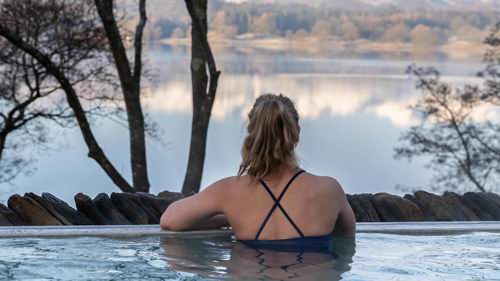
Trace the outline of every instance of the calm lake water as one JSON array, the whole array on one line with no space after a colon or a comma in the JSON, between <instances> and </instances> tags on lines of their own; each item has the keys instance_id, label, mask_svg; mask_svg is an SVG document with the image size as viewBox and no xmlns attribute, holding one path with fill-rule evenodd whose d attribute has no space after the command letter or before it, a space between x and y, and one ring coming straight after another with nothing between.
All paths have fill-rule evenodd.
<instances>
[{"instance_id":1,"label":"calm lake water","mask_svg":"<svg viewBox=\"0 0 500 281\"><path fill-rule=\"evenodd\" d=\"M418 60L403 56L384 56L376 54L336 55L303 55L284 52L223 50L216 52L216 59L223 72L210 126L203 182L204 186L222 177L235 175L240 159L240 146L245 133L245 117L256 97L264 93L283 93L294 100L301 115L301 142L298 148L299 161L305 169L313 173L337 177L348 193L385 191L399 193L398 185L425 188L429 185L431 172L425 169L423 160L410 162L393 158L393 150L401 133L416 121L407 107L418 98L413 79L404 73L410 63L437 66L448 80L458 82L471 80L481 66L476 60L454 60L438 55ZM189 52L182 48L152 47L148 52L149 71L152 75L144 102L145 110L158 125L162 132L161 140L148 140L149 169L152 192L167 190L178 191L181 187L187 162L191 119L191 92L189 68ZM20 176L11 184L0 185L0 201L5 202L11 193L50 192L71 202L74 194L84 192L92 196L100 192L112 192L118 190L95 163L85 156L87 151L77 129L53 132L58 135L54 150L37 154L36 170L30 176ZM120 171L129 177L128 134L125 128L111 121L99 121L94 124L94 130L102 146Z\"/></svg>"}]
</instances>

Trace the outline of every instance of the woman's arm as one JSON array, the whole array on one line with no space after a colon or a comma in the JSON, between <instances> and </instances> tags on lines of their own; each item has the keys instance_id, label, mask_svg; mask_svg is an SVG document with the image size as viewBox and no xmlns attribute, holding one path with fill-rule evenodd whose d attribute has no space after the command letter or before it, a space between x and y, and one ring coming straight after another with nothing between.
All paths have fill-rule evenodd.
<instances>
[{"instance_id":1,"label":"woman's arm","mask_svg":"<svg viewBox=\"0 0 500 281\"><path fill-rule=\"evenodd\" d=\"M225 181L222 180L208 187L199 193L184 199L174 202L166 209L161 218L160 223L160 227L165 230L180 231L200 229L208 229L209 227L218 228L227 224L227 222L223 223L221 217L216 215L223 214L223 209Z\"/></svg>"},{"instance_id":2,"label":"woman's arm","mask_svg":"<svg viewBox=\"0 0 500 281\"><path fill-rule=\"evenodd\" d=\"M339 212L333 234L336 236L347 237L355 237L356 227L356 221L354 213L344 193L342 207Z\"/></svg>"},{"instance_id":3,"label":"woman's arm","mask_svg":"<svg viewBox=\"0 0 500 281\"><path fill-rule=\"evenodd\" d=\"M345 193L341 185L337 180L333 179L333 184L335 192L334 199L335 197L335 203L339 208L338 214L334 228L333 235L339 237L355 237L356 227L356 221L354 213L348 201Z\"/></svg>"},{"instance_id":4,"label":"woman's arm","mask_svg":"<svg viewBox=\"0 0 500 281\"><path fill-rule=\"evenodd\" d=\"M202 230L219 229L223 227L227 227L230 225L229 224L226 217L222 214L218 214L204 221L197 225L196 229L192 229L195 230Z\"/></svg>"}]
</instances>

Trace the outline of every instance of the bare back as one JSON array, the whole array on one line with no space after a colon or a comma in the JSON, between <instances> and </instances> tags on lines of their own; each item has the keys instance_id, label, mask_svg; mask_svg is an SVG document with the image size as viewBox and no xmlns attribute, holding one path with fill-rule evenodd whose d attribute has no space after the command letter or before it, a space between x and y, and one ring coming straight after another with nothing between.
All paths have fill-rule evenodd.
<instances>
[{"instance_id":1,"label":"bare back","mask_svg":"<svg viewBox=\"0 0 500 281\"><path fill-rule=\"evenodd\" d=\"M230 223L238 240L279 240L293 238L318 238L331 233L344 236L354 236L355 228L355 219L351 208L341 187L334 178L317 176L305 172L298 174L298 165L295 152L300 137L299 115L292 101L283 95L266 94L257 98L248 116L247 134L243 142L241 153L242 159L237 176L223 179L209 186L200 193L181 200L169 206L162 216L161 228L172 230L185 230L204 227L216 228ZM281 196L283 189L287 191Z\"/></svg>"},{"instance_id":2,"label":"bare back","mask_svg":"<svg viewBox=\"0 0 500 281\"><path fill-rule=\"evenodd\" d=\"M334 178L317 176L304 172L296 177L283 195L278 205L275 206L275 202L261 182L250 176L231 177L223 180L225 188L223 212L232 228L236 237L241 240L254 239L264 223L258 239L269 240L295 238L300 236L293 223L302 231L305 237L320 236L332 233L339 218L349 224L348 220L353 220L352 212L348 206L343 190ZM268 187L277 199L295 173L289 171L275 177L263 180Z\"/></svg>"}]
</instances>

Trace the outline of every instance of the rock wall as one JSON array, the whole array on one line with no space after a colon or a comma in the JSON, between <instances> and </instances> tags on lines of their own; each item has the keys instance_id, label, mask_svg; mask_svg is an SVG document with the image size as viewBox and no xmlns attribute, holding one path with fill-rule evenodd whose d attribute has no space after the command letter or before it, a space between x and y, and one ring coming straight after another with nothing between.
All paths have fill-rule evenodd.
<instances>
[{"instance_id":1,"label":"rock wall","mask_svg":"<svg viewBox=\"0 0 500 281\"><path fill-rule=\"evenodd\" d=\"M74 198L77 208L75 209L65 202L51 194L45 192L41 196L31 193L26 193L24 196L16 195L11 196L8 201L8 207L0 203L0 226L37 225L116 225L139 224L158 224L162 213L171 203L181 198L182 194L169 192L162 192L156 196L144 193L113 193L109 196L103 193L99 194L93 199L82 193L78 193Z\"/></svg>"},{"instance_id":2,"label":"rock wall","mask_svg":"<svg viewBox=\"0 0 500 281\"><path fill-rule=\"evenodd\" d=\"M23 196L13 194L8 201L8 207L0 203L0 226L39 225L114 225L137 224L158 224L162 213L171 203L182 198L182 194L170 192L162 192L157 195L142 193L113 193L109 196L103 193L99 194L93 199L82 193L75 195L76 210L60 199L49 193L44 193L40 196L33 193L27 193ZM493 193L477 193L469 192L461 195L451 192L445 192L442 196L422 191L418 191L413 194L408 194L402 197L386 193L346 195L355 213L357 222L425 221L459 221L500 220L500 195Z\"/></svg>"},{"instance_id":3,"label":"rock wall","mask_svg":"<svg viewBox=\"0 0 500 281\"><path fill-rule=\"evenodd\" d=\"M413 194L408 194L402 197L385 193L348 195L348 200L354 210L357 222L376 222L405 221L476 221L480 220L487 221L491 221L500 220L500 195L488 192L468 192L462 195L459 195L453 192L446 192L442 195L438 195L423 191L418 191Z\"/></svg>"}]
</instances>

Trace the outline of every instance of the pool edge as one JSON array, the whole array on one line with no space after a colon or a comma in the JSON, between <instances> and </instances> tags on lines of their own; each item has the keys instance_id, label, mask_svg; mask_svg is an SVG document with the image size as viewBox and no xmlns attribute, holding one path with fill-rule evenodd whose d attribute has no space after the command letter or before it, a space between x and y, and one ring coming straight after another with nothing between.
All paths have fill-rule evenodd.
<instances>
[{"instance_id":1,"label":"pool edge","mask_svg":"<svg viewBox=\"0 0 500 281\"><path fill-rule=\"evenodd\" d=\"M62 237L79 237L83 236L90 237L138 237L151 236L192 238L223 237L232 235L231 230L211 230L180 232L162 231L158 225L92 225L90 226L14 226L0 227L0 238L31 237ZM459 234L475 232L489 232L500 233L500 221L479 221L477 222L383 222L357 223L357 233L399 234L404 235L442 235Z\"/></svg>"}]
</instances>

